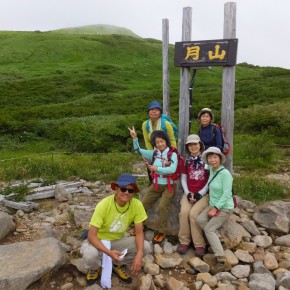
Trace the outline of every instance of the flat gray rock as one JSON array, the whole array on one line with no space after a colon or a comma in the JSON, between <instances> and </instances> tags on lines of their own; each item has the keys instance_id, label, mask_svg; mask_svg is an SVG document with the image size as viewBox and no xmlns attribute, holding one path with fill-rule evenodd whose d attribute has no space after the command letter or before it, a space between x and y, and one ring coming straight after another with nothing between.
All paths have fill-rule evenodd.
<instances>
[{"instance_id":1,"label":"flat gray rock","mask_svg":"<svg viewBox=\"0 0 290 290\"><path fill-rule=\"evenodd\" d=\"M22 242L0 246L0 289L11 290L25 290L28 286L42 277L42 275L60 267L65 264L65 257L61 245L57 239L51 237L44 239L38 240L31 242Z\"/></svg>"}]
</instances>

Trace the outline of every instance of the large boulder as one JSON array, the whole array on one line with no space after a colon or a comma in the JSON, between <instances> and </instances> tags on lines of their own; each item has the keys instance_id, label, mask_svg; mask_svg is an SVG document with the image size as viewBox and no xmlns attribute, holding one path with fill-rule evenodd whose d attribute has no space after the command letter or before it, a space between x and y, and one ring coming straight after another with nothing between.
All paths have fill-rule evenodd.
<instances>
[{"instance_id":1,"label":"large boulder","mask_svg":"<svg viewBox=\"0 0 290 290\"><path fill-rule=\"evenodd\" d=\"M236 247L242 240L245 237L250 237L251 235L247 232L245 228L236 222L230 219L228 219L222 226L222 227L218 229L219 234L220 234L223 241L224 247L224 248L228 249L232 249Z\"/></svg>"},{"instance_id":2,"label":"large boulder","mask_svg":"<svg viewBox=\"0 0 290 290\"><path fill-rule=\"evenodd\" d=\"M168 234L170 235L177 236L179 231L179 223L180 201L183 193L181 193L178 191L173 198L170 205L167 224L168 230ZM147 210L147 215L148 217L145 223L148 228L158 231L159 229L159 213L160 215L159 207L160 201L160 197L153 205L151 209ZM140 198L142 201L142 198L146 192L147 189L145 189L140 192Z\"/></svg>"},{"instance_id":3,"label":"large boulder","mask_svg":"<svg viewBox=\"0 0 290 290\"><path fill-rule=\"evenodd\" d=\"M265 228L270 232L274 234L288 234L289 230L290 222L290 202L276 201L271 201L273 202L268 202L258 206L253 215L253 218L256 223Z\"/></svg>"},{"instance_id":4,"label":"large boulder","mask_svg":"<svg viewBox=\"0 0 290 290\"><path fill-rule=\"evenodd\" d=\"M9 233L15 230L15 225L12 219L8 214L4 212L0 212L0 241L6 237Z\"/></svg>"},{"instance_id":5,"label":"large boulder","mask_svg":"<svg viewBox=\"0 0 290 290\"><path fill-rule=\"evenodd\" d=\"M38 240L31 242L22 242L0 246L0 289L11 290L24 290L31 284L39 279L45 274L60 267L65 264L65 255L60 244L56 238L49 238Z\"/></svg>"}]
</instances>

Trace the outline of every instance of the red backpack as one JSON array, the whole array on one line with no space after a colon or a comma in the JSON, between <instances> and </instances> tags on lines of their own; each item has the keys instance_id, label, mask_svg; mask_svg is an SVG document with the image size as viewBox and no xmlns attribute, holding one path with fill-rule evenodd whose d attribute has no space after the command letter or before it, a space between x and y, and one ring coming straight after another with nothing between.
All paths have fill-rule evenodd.
<instances>
[{"instance_id":1,"label":"red backpack","mask_svg":"<svg viewBox=\"0 0 290 290\"><path fill-rule=\"evenodd\" d=\"M163 178L167 178L168 188L169 192L171 192L171 186L170 179L174 181L178 180L180 176L181 168L183 162L183 158L180 154L176 148L172 147L167 153L167 157L168 161L167 166L170 166L171 162L171 158L173 153L176 153L177 155L177 159L178 163L175 172L171 174L163 174L162 176ZM151 176L154 181L154 189L157 190L158 188L158 178L161 175L153 171L151 172ZM153 164L156 158L158 151L159 150L154 150L153 156L151 164Z\"/></svg>"}]
</instances>

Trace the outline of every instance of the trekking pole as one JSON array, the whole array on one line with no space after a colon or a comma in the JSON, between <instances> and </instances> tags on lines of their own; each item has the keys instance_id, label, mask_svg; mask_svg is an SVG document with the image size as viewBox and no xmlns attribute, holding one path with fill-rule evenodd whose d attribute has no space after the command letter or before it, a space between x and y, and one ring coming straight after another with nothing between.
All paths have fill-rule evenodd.
<instances>
[{"instance_id":1,"label":"trekking pole","mask_svg":"<svg viewBox=\"0 0 290 290\"><path fill-rule=\"evenodd\" d=\"M193 69L193 72L191 81L189 87L189 131L188 133L190 134L191 123L192 115L192 102L193 86L195 81L195 77L197 70L195 69Z\"/></svg>"},{"instance_id":2,"label":"trekking pole","mask_svg":"<svg viewBox=\"0 0 290 290\"><path fill-rule=\"evenodd\" d=\"M149 165L150 165L147 159L141 154L140 149L140 148L134 150L137 151L140 156L141 156L143 160L146 165L148 177L150 184L152 183L151 170L150 172Z\"/></svg>"},{"instance_id":3,"label":"trekking pole","mask_svg":"<svg viewBox=\"0 0 290 290\"><path fill-rule=\"evenodd\" d=\"M149 166L149 164L146 158L141 154L140 149L140 148L134 150L137 151L137 152L142 158L147 167Z\"/></svg>"}]
</instances>

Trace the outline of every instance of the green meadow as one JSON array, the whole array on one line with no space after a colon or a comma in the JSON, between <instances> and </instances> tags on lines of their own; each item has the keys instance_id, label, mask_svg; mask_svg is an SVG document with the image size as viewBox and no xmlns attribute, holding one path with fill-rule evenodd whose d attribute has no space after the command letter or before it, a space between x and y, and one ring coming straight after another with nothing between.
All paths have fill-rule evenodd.
<instances>
[{"instance_id":1,"label":"green meadow","mask_svg":"<svg viewBox=\"0 0 290 290\"><path fill-rule=\"evenodd\" d=\"M134 125L142 143L141 124L147 118L146 114L148 103L155 99L162 102L162 41L137 37L127 32L110 31L111 34L100 34L91 27L45 32L14 32L0 31L0 173L0 179L6 181L17 179L23 180L43 178L49 182L76 176L89 180L101 180L108 182L114 179L122 172L132 171L132 164L140 159L137 154L133 154L131 140L126 127ZM289 198L289 189L272 181L265 181L264 176L270 173L281 173L289 171L290 93L290 70L274 67L261 67L241 62L236 68L236 79L234 145L234 170L238 175L235 184L237 194L251 198L251 191L255 190L254 199L258 201L285 198ZM192 125L191 133L197 133L198 126L196 119L198 111L205 106L214 109L217 123L220 123L222 80L222 67L198 70L193 91ZM178 116L180 69L173 66L174 46L170 46L170 103L172 119L178 124Z\"/></svg>"}]
</instances>

